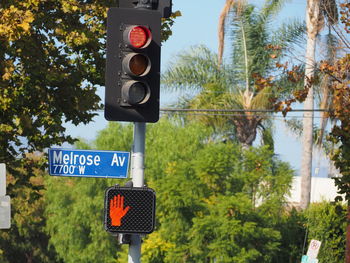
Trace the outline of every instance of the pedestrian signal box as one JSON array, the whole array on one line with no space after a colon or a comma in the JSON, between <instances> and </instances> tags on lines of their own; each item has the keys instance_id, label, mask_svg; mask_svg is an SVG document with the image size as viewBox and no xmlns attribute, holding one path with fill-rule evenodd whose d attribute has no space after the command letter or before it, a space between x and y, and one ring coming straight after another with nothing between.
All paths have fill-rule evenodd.
<instances>
[{"instance_id":1,"label":"pedestrian signal box","mask_svg":"<svg viewBox=\"0 0 350 263\"><path fill-rule=\"evenodd\" d=\"M115 186L107 189L105 193L105 204L104 219L106 231L113 233L145 234L153 232L155 225L155 207L156 199L154 190L147 188L137 188L121 187Z\"/></svg>"}]
</instances>

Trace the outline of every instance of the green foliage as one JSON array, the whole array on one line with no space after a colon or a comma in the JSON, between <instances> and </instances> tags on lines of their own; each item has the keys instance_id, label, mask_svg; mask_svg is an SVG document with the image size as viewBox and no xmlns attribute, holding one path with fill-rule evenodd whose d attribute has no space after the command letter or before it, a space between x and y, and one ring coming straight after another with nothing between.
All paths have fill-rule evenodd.
<instances>
[{"instance_id":1,"label":"green foliage","mask_svg":"<svg viewBox=\"0 0 350 263\"><path fill-rule=\"evenodd\" d=\"M147 161L146 176L148 182L157 192L157 216L158 220L157 231L145 240L143 258L144 262L207 262L216 258L221 262L218 255L226 258L224 262L236 261L232 255L239 251L242 257L248 260L258 259L267 262L279 251L279 241L281 237L279 231L273 229L273 224L278 220L285 194L289 188L292 172L287 165L276 160L266 147L244 151L237 145L230 143L218 143L210 139L210 130L204 128L197 124L189 124L184 127L163 121L159 125L154 126L149 130L148 139ZM158 155L162 155L162 163L157 163ZM254 240L263 239L260 247ZM250 251L244 250L247 244L252 247ZM240 225L236 229L231 227L236 224ZM243 238L242 242L237 241Z\"/></svg>"},{"instance_id":2,"label":"green foliage","mask_svg":"<svg viewBox=\"0 0 350 263\"><path fill-rule=\"evenodd\" d=\"M199 174L211 169L211 164L218 162L220 178L215 186L222 189L206 189L206 196L211 195L203 200L203 209L194 220L190 235L191 248L195 258L194 262L208 262L207 259L223 262L271 262L274 256L278 254L281 236L274 224L279 221L280 213L283 206L283 195L288 191L292 173L290 169L281 163L275 161L267 148L253 148L248 151L242 151L234 145L211 145L215 150L208 150L207 153L216 161L197 168ZM206 172L204 179L210 180L214 175ZM224 171L220 169L223 163L227 165ZM206 182L207 187L213 184ZM227 163L225 159L231 159ZM218 155L219 151L223 155Z\"/></svg>"},{"instance_id":3,"label":"green foliage","mask_svg":"<svg viewBox=\"0 0 350 263\"><path fill-rule=\"evenodd\" d=\"M262 214L257 213L251 206L251 200L248 195L241 194L237 194L233 196L214 196L208 200L207 212L204 216L193 219L194 224L191 230L191 239L192 237L191 248L195 260L192 262L207 262L209 258L211 263L215 259L220 262L270 262L273 254L277 252L279 244L280 233L269 226L262 217Z\"/></svg>"},{"instance_id":4,"label":"green foliage","mask_svg":"<svg viewBox=\"0 0 350 263\"><path fill-rule=\"evenodd\" d=\"M292 263L299 262L301 258L302 254L302 249L306 230L305 227L305 218L301 212L299 212L293 207L289 212L288 209L281 213L279 220L275 225L275 229L281 233L281 244L279 247L279 252L274 257L272 262L277 263L283 262L288 263Z\"/></svg>"},{"instance_id":5,"label":"green foliage","mask_svg":"<svg viewBox=\"0 0 350 263\"><path fill-rule=\"evenodd\" d=\"M335 263L344 262L345 256L346 238L345 240L347 222L346 221L346 208L344 205L337 203L332 203L324 202L310 205L305 214L307 219L308 237L309 241L312 239L320 240L322 243L319 253L318 258L320 262Z\"/></svg>"},{"instance_id":6,"label":"green foliage","mask_svg":"<svg viewBox=\"0 0 350 263\"><path fill-rule=\"evenodd\" d=\"M182 15L180 11L174 11L176 12L172 13L170 17L165 19L165 18L162 19L161 32L161 41L165 41L169 39L169 38L172 34L171 28L173 25L175 21L173 20L176 19L178 17L180 17Z\"/></svg>"},{"instance_id":7,"label":"green foliage","mask_svg":"<svg viewBox=\"0 0 350 263\"><path fill-rule=\"evenodd\" d=\"M57 257L55 250L52 246L49 246L49 237L45 232L46 218L43 217L45 206L45 195L44 182L46 177L42 169L45 159L40 155L34 155L32 154L27 156L27 163L23 162L23 166L18 168L16 172L28 180L27 184L22 184L14 189L12 193L15 198L11 197L11 228L8 230L1 230L0 235L0 261L5 263L20 262L41 262L45 263L56 262L61 262ZM8 173L7 178L9 185L15 184L17 180L13 175Z\"/></svg>"},{"instance_id":8,"label":"green foliage","mask_svg":"<svg viewBox=\"0 0 350 263\"><path fill-rule=\"evenodd\" d=\"M115 262L115 248L117 244L115 237L114 239L103 230L103 214L104 190L108 185L106 181L100 179L58 178L50 178L47 187L50 192L47 196L47 206L45 214L47 218L47 230L51 237L50 244L54 246L59 256L66 262Z\"/></svg>"},{"instance_id":9,"label":"green foliage","mask_svg":"<svg viewBox=\"0 0 350 263\"><path fill-rule=\"evenodd\" d=\"M73 142L72 138L64 134L65 129L62 124L66 122L71 122L76 125L89 122L97 114L93 112L100 108L99 97L95 94L97 86L103 84L103 71L99 70L104 67L104 47L100 40L104 38L106 9L111 2L90 1L88 4L65 0L55 1L1 1L0 21L0 84L1 112L0 145L5 150L1 152L0 161L10 162L19 152L40 150L53 144L60 144L66 141Z\"/></svg>"},{"instance_id":10,"label":"green foliage","mask_svg":"<svg viewBox=\"0 0 350 263\"><path fill-rule=\"evenodd\" d=\"M147 178L151 177L152 185L157 190L157 211L158 223L157 232L149 236L144 243L144 254L143 261L148 262L212 262L216 259L220 262L272 262L274 258L281 254L288 258L289 253L281 249L281 245L290 248L282 239L280 229L276 229L275 223L280 222L281 210L284 204L284 196L290 185L292 172L288 165L277 160L266 147L244 151L237 145L230 143L218 143L212 140L205 140L202 136L207 134L199 135L200 128L196 133L187 134L188 130L192 125L182 127L174 127L161 137L166 142L171 142L174 135L172 129L177 134L181 134L181 144L167 145L167 151L179 150L186 151L189 157L177 162L170 161L165 168L163 177L157 176L157 180L153 182L153 173L148 171ZM151 135L147 136L152 143L151 149L165 149L163 144L158 145L156 140ZM188 146L183 148L182 144L188 144L187 140L192 141ZM159 155L160 151L151 150L150 154L154 153ZM162 121L161 125L170 125ZM149 157L154 163L155 157ZM152 129L149 134L154 134Z\"/></svg>"}]
</instances>

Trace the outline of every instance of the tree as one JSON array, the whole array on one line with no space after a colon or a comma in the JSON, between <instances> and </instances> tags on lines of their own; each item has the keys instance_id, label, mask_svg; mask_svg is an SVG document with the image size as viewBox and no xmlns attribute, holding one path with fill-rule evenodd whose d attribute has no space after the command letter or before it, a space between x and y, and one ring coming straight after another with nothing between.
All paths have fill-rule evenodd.
<instances>
[{"instance_id":1,"label":"tree","mask_svg":"<svg viewBox=\"0 0 350 263\"><path fill-rule=\"evenodd\" d=\"M344 262L345 243L346 219L346 206L340 203L328 202L323 202L319 203L312 203L304 213L306 217L306 224L309 236L308 241L314 239L322 241L321 248L319 252L318 259L322 262L336 263L340 262Z\"/></svg>"},{"instance_id":2,"label":"tree","mask_svg":"<svg viewBox=\"0 0 350 263\"><path fill-rule=\"evenodd\" d=\"M336 186L338 187L338 194L343 194L344 196L337 196L335 201L341 201L345 199L347 206L347 215L346 238L345 261L346 263L350 262L350 190L349 186L350 182L350 169L350 157L349 153L350 141L349 131L350 129L349 114L350 110L349 93L349 78L348 73L350 70L350 57L349 53L350 45L347 35L350 31L350 21L349 17L350 11L350 3L344 3L340 5L341 9L340 13L341 15L340 20L343 24L343 30L338 27L331 27L336 29L336 32L342 44L342 49L341 56L337 57L333 63L326 61L321 62L318 68L321 72L328 75L330 79L327 87L331 94L332 101L329 113L330 118L335 120L333 127L327 138L335 147L331 157L334 162L335 166L339 171L340 175L339 177L334 178ZM293 101L297 100L302 101L307 97L298 93L293 95L297 98L292 100ZM308 87L306 87L307 92Z\"/></svg>"},{"instance_id":3,"label":"tree","mask_svg":"<svg viewBox=\"0 0 350 263\"><path fill-rule=\"evenodd\" d=\"M7 164L8 174L12 177L7 190L12 199L12 225L10 230L2 231L0 241L4 259L10 262L55 262L56 255L53 249L48 247L48 238L44 230L46 221L43 217L44 203L44 186L40 173L46 166L43 160L33 160L31 152L42 151L51 145L75 141L65 133L64 122L71 122L76 125L91 121L100 107L99 98L96 94L97 85L103 85L103 72L98 70L104 66L103 51L104 23L108 1L103 3L96 1L85 3L74 1L5 1L0 2L0 149L0 161Z\"/></svg>"},{"instance_id":4,"label":"tree","mask_svg":"<svg viewBox=\"0 0 350 263\"><path fill-rule=\"evenodd\" d=\"M342 42L346 50L345 54L335 61L333 65L326 62L322 63L320 67L322 71L330 76L332 80L329 86L333 96L332 103L333 107L330 116L336 120L328 139L338 147L334 152L332 158L336 167L340 171L341 177L335 179L335 183L338 188L338 194L345 194L345 199L347 203L347 219L346 238L345 261L346 263L350 262L350 190L349 186L350 178L349 166L350 162L349 148L350 142L349 132L350 128L349 115L350 106L349 95L349 85L350 83L348 75L350 68L350 57L349 52L350 48L350 44L346 37L341 36ZM344 29L347 34L350 32L350 3L343 3L341 6L341 20L344 26ZM343 198L339 196L336 200L342 200Z\"/></svg>"},{"instance_id":5,"label":"tree","mask_svg":"<svg viewBox=\"0 0 350 263\"><path fill-rule=\"evenodd\" d=\"M53 262L56 255L47 245L49 237L43 230L46 221L43 217L45 184L41 183L32 183L41 179L40 171L45 171L46 163L42 161L33 161L31 157L33 152L41 152L52 145L60 145L65 142L73 143L77 140L66 134L64 124L69 121L75 125L89 123L101 108L100 99L96 93L97 89L104 84L106 14L108 7L115 6L117 1L112 0L100 1L50 0L46 1L32 0L5 0L0 2L0 153L0 162L7 164L8 173L13 177L7 190L13 201L13 225L9 231L2 231L0 237L1 250L5 251L2 258L11 262ZM177 13L171 18L163 21L163 41L171 35L171 26L175 17L181 14ZM27 224L24 215L28 215L27 221L34 224ZM23 210L23 201L27 205Z\"/></svg>"},{"instance_id":6,"label":"tree","mask_svg":"<svg viewBox=\"0 0 350 263\"><path fill-rule=\"evenodd\" d=\"M301 36L303 31L303 25L296 23L292 25L283 25L275 34L271 33L270 22L272 17L278 10L276 3L266 2L265 7L258 11L253 5L233 6L232 31L232 61L228 64L223 63L219 65L215 54L204 47L195 48L180 55L176 62L163 74L163 82L165 86L179 90L184 89L199 91L196 96L185 103L186 107L197 109L239 109L243 111L226 117L216 116L212 118L203 115L200 119L209 124L214 124L226 132L234 133L239 142L246 148L251 146L256 137L258 127L262 126L263 121L267 118L268 114L261 112L257 114L253 110L265 109L272 109L271 99L282 90L273 90L273 77L267 78L276 62L277 55L286 51L286 47ZM232 132L232 126L236 129Z\"/></svg>"},{"instance_id":7,"label":"tree","mask_svg":"<svg viewBox=\"0 0 350 263\"><path fill-rule=\"evenodd\" d=\"M212 191L210 196L204 200L206 204L203 213L195 218L190 237L195 262L211 262L216 260L222 262L273 262L279 251L281 244L281 234L275 225L283 214L281 208L285 205L283 195L290 185L291 179L288 166L273 158L267 147L253 148L233 155L238 159L232 161L233 167L228 171L223 189L223 191ZM202 166L195 167L205 175L206 180L213 176L205 171L211 171L212 162L205 165L201 161ZM218 156L217 151L213 154Z\"/></svg>"},{"instance_id":8,"label":"tree","mask_svg":"<svg viewBox=\"0 0 350 263\"><path fill-rule=\"evenodd\" d=\"M146 175L147 180L157 192L157 206L158 224L157 231L144 241L145 255L143 259L147 262L210 262L216 260L222 262L233 262L238 256L234 253L241 251L241 255L252 261L262 259L258 262L270 262L268 258L279 253L280 239L280 232L273 227L280 217L284 202L284 193L288 191L292 174L290 168L285 164L278 161L267 147L254 148L244 151L236 144L229 141L225 143L205 139L202 124L196 130L192 123L182 127L174 126L170 130L167 121L150 129L147 137L152 144L148 146L147 155L152 162L148 161ZM167 152L163 165L157 162L153 164L161 152L158 148ZM164 167L164 170L156 172L155 167ZM266 240L258 244L254 241L261 238ZM247 247L251 248L254 257L249 257L250 251ZM164 134L160 131L165 128L170 131ZM260 255L265 253L269 255L264 258ZM159 151L152 151L153 147ZM164 141L168 142L165 147ZM152 179L155 175L157 180Z\"/></svg>"},{"instance_id":9,"label":"tree","mask_svg":"<svg viewBox=\"0 0 350 263\"><path fill-rule=\"evenodd\" d=\"M1 46L0 52L1 62L0 68L1 104L1 153L0 160L7 162L14 160L18 155L24 152L40 151L53 144L60 144L66 141L73 143L73 138L64 134L65 129L62 124L66 122L71 122L76 125L89 122L96 115L95 111L100 108L99 98L96 94L97 85L103 85L103 71L99 70L104 64L103 54L104 47L100 43L105 33L105 25L106 7L113 3L93 1L88 4L62 0L60 1L2 1L1 6L0 40Z\"/></svg>"},{"instance_id":10,"label":"tree","mask_svg":"<svg viewBox=\"0 0 350 263\"><path fill-rule=\"evenodd\" d=\"M52 145L59 145L65 142L74 143L75 140L65 133L64 122L71 122L75 125L82 123L86 124L97 114L96 110L101 108L100 99L96 93L97 88L104 85L105 47L105 40L107 8L116 5L115 1L71 1L67 0L31 1L13 1L3 0L0 5L0 96L1 100L0 131L0 162L5 162L9 164L9 170L13 169L9 162L15 162L19 155L27 152L40 151ZM177 12L170 18L163 21L163 42L171 35L171 26L175 17L181 14Z\"/></svg>"},{"instance_id":11,"label":"tree","mask_svg":"<svg viewBox=\"0 0 350 263\"><path fill-rule=\"evenodd\" d=\"M338 12L331 12L336 4L336 1L322 0L308 0L307 3L306 17L307 39L305 61L305 79L304 84L308 89L308 94L304 102L304 109L311 110L304 113L303 124L303 136L302 143L303 147L302 151L301 168L301 192L300 205L302 209L306 208L310 202L312 166L313 131L313 121L314 115L313 111L314 107L314 88L313 79L315 74L316 56L315 58L316 42L316 38L324 24L324 17L321 11L325 9L324 13L332 25L335 23L335 17ZM330 6L334 7L330 8Z\"/></svg>"},{"instance_id":12,"label":"tree","mask_svg":"<svg viewBox=\"0 0 350 263\"><path fill-rule=\"evenodd\" d=\"M42 154L28 154L26 159L29 163L23 163L23 166L17 167L18 173L25 175L29 181L24 186L13 188L11 194L16 197L11 199L11 229L7 230L2 229L0 235L0 261L5 263L20 262L26 262L30 263L37 262L61 262L58 258L54 247L49 246L49 242L50 236L45 233L46 219L43 215L45 208L45 173L42 168L45 163L45 159ZM7 173L7 181L11 187L17 180L14 175Z\"/></svg>"}]
</instances>

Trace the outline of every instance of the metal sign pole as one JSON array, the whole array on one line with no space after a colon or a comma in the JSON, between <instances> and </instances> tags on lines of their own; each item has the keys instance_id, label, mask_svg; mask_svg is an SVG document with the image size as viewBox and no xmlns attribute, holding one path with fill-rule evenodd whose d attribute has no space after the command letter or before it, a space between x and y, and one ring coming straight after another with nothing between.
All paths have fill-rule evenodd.
<instances>
[{"instance_id":1,"label":"metal sign pole","mask_svg":"<svg viewBox=\"0 0 350 263\"><path fill-rule=\"evenodd\" d=\"M146 123L136 122L134 124L134 141L132 153L132 171L131 173L132 177L133 187L144 187L144 163L145 143ZM129 245L128 263L141 263L141 235L131 235L131 241Z\"/></svg>"}]
</instances>

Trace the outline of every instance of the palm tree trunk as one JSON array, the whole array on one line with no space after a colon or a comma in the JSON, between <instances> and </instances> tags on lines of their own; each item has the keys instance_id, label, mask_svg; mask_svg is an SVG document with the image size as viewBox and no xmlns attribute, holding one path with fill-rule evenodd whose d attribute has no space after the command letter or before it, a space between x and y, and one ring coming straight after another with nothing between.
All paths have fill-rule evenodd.
<instances>
[{"instance_id":1,"label":"palm tree trunk","mask_svg":"<svg viewBox=\"0 0 350 263\"><path fill-rule=\"evenodd\" d=\"M305 83L304 85L309 87L308 95L304 103L304 109L311 110L304 113L303 124L302 152L301 169L301 193L300 206L302 209L306 209L310 203L311 193L312 158L313 140L313 119L314 115L313 111L314 107L313 92L313 85L312 80L314 75L315 61L316 37L319 31L320 0L308 0L307 3L306 17L307 35L306 58L305 75Z\"/></svg>"}]
</instances>

